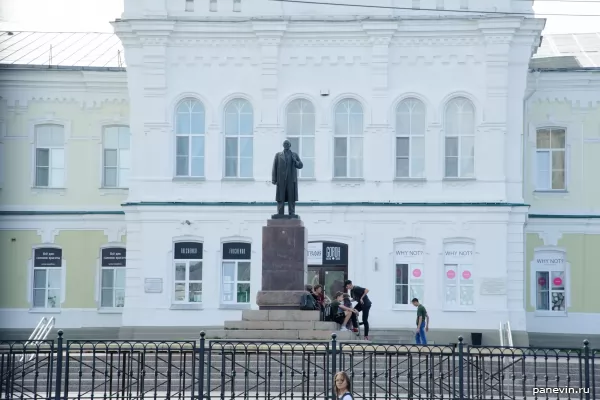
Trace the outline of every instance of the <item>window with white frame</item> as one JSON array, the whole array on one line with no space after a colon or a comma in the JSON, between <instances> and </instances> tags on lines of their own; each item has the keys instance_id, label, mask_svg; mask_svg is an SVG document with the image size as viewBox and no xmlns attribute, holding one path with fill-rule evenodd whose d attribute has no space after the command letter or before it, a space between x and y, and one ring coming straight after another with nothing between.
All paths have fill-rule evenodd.
<instances>
[{"instance_id":1,"label":"window with white frame","mask_svg":"<svg viewBox=\"0 0 600 400\"><path fill-rule=\"evenodd\" d=\"M422 303L424 296L424 255L423 244L418 242L399 242L395 244L394 254L395 266L395 305L409 305L413 298L418 298Z\"/></svg>"},{"instance_id":2,"label":"window with white frame","mask_svg":"<svg viewBox=\"0 0 600 400\"><path fill-rule=\"evenodd\" d=\"M444 274L445 306L448 308L472 308L475 304L475 286L473 273L474 255L473 244L469 243L446 243L444 250Z\"/></svg>"},{"instance_id":3,"label":"window with white frame","mask_svg":"<svg viewBox=\"0 0 600 400\"><path fill-rule=\"evenodd\" d=\"M175 129L176 141L176 177L186 177L201 178L205 176L205 131L206 127L205 118L205 109L203 104L199 101L195 99L183 99L176 107Z\"/></svg>"},{"instance_id":4,"label":"window with white frame","mask_svg":"<svg viewBox=\"0 0 600 400\"><path fill-rule=\"evenodd\" d=\"M474 177L475 157L475 110L471 101L465 98L460 97L452 99L447 105L445 112L445 178L470 178Z\"/></svg>"},{"instance_id":5,"label":"window with white frame","mask_svg":"<svg viewBox=\"0 0 600 400\"><path fill-rule=\"evenodd\" d=\"M296 99L289 104L286 110L286 135L291 144L292 150L298 153L303 163L303 169L298 171L300 178L315 178L315 110L313 105L310 101L303 99Z\"/></svg>"},{"instance_id":6,"label":"window with white frame","mask_svg":"<svg viewBox=\"0 0 600 400\"><path fill-rule=\"evenodd\" d=\"M426 109L424 104L419 99L409 98L402 101L398 106L396 112L396 169L395 174L396 178L420 178L424 177L425 167L425 144L426 118Z\"/></svg>"},{"instance_id":7,"label":"window with white frame","mask_svg":"<svg viewBox=\"0 0 600 400\"><path fill-rule=\"evenodd\" d=\"M363 178L363 133L364 127L362 106L359 102L353 99L346 99L339 102L335 109L334 151L334 178Z\"/></svg>"},{"instance_id":8,"label":"window with white frame","mask_svg":"<svg viewBox=\"0 0 600 400\"><path fill-rule=\"evenodd\" d=\"M536 131L536 155L535 159L536 165L536 190L566 190L566 130L563 128L541 128Z\"/></svg>"},{"instance_id":9,"label":"window with white frame","mask_svg":"<svg viewBox=\"0 0 600 400\"><path fill-rule=\"evenodd\" d=\"M109 247L101 249L100 306L100 308L120 308L124 307L125 298L126 250L124 247Z\"/></svg>"},{"instance_id":10,"label":"window with white frame","mask_svg":"<svg viewBox=\"0 0 600 400\"><path fill-rule=\"evenodd\" d=\"M253 110L251 105L246 99L234 99L228 103L225 108L224 123L225 145L225 178L253 178L253 172Z\"/></svg>"},{"instance_id":11,"label":"window with white frame","mask_svg":"<svg viewBox=\"0 0 600 400\"><path fill-rule=\"evenodd\" d=\"M243 242L227 242L222 244L222 304L250 304L251 275L251 244Z\"/></svg>"},{"instance_id":12,"label":"window with white frame","mask_svg":"<svg viewBox=\"0 0 600 400\"><path fill-rule=\"evenodd\" d=\"M173 303L178 304L189 304L202 303L203 269L203 243L199 242L176 242L174 245L174 292Z\"/></svg>"},{"instance_id":13,"label":"window with white frame","mask_svg":"<svg viewBox=\"0 0 600 400\"><path fill-rule=\"evenodd\" d=\"M46 124L35 126L35 174L34 183L36 187L63 188L65 185L65 147L64 126L55 124Z\"/></svg>"},{"instance_id":14,"label":"window with white frame","mask_svg":"<svg viewBox=\"0 0 600 400\"><path fill-rule=\"evenodd\" d=\"M108 188L127 188L128 184L130 168L130 146L131 138L130 131L128 126L111 126L104 128L103 135L103 187Z\"/></svg>"},{"instance_id":15,"label":"window with white frame","mask_svg":"<svg viewBox=\"0 0 600 400\"><path fill-rule=\"evenodd\" d=\"M32 294L32 307L44 309L55 308L60 308L62 302L63 276L63 265L62 267L63 258L62 249L54 247L46 247L42 248L37 248L33 250L33 271Z\"/></svg>"},{"instance_id":16,"label":"window with white frame","mask_svg":"<svg viewBox=\"0 0 600 400\"><path fill-rule=\"evenodd\" d=\"M534 260L532 264L532 277L535 290L532 291L535 297L533 301L536 311L565 313L567 309L567 297L568 283L567 278L568 264L565 260L565 253L561 251L536 251Z\"/></svg>"}]
</instances>

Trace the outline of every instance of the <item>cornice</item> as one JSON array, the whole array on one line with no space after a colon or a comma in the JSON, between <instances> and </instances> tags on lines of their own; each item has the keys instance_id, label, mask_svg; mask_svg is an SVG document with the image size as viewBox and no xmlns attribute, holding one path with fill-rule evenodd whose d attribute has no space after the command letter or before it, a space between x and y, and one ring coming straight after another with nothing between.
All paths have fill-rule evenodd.
<instances>
[{"instance_id":1,"label":"cornice","mask_svg":"<svg viewBox=\"0 0 600 400\"><path fill-rule=\"evenodd\" d=\"M6 101L8 106L15 106L26 107L30 101L73 102L81 103L82 107L91 108L98 107L106 103L123 103L128 101L127 72L102 72L35 70L21 71L11 71L5 70L0 75L0 84L3 88L2 96Z\"/></svg>"}]
</instances>

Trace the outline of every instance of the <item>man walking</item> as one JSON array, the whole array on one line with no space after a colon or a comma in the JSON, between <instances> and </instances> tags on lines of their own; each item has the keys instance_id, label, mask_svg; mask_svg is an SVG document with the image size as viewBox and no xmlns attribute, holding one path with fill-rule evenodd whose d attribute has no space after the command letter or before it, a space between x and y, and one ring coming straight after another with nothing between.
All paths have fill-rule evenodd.
<instances>
[{"instance_id":1,"label":"man walking","mask_svg":"<svg viewBox=\"0 0 600 400\"><path fill-rule=\"evenodd\" d=\"M426 332L428 332L429 321L429 317L425 307L421 304L417 298L413 298L412 303L417 309L417 318L416 323L417 327L415 333L415 339L417 344L427 345Z\"/></svg>"},{"instance_id":2,"label":"man walking","mask_svg":"<svg viewBox=\"0 0 600 400\"><path fill-rule=\"evenodd\" d=\"M372 304L367 294L369 293L369 289L353 285L352 280L346 280L344 284L346 290L350 290L350 295L357 303L355 307L354 307L357 311L362 312L362 323L364 327L364 339L369 341L369 323L368 321L370 309Z\"/></svg>"}]
</instances>

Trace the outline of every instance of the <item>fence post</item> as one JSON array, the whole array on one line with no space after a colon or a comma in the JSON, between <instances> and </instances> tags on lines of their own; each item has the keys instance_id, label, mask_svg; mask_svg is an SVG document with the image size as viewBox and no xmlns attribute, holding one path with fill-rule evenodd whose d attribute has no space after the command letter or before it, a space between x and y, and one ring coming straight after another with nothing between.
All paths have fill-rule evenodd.
<instances>
[{"instance_id":1,"label":"fence post","mask_svg":"<svg viewBox=\"0 0 600 400\"><path fill-rule=\"evenodd\" d=\"M57 348L57 356L56 360L57 360L55 388L55 400L61 400L61 386L63 377L62 376L63 352L63 331L59 329L58 333Z\"/></svg>"},{"instance_id":2,"label":"fence post","mask_svg":"<svg viewBox=\"0 0 600 400\"><path fill-rule=\"evenodd\" d=\"M330 382L332 382L332 389L331 393L332 397L332 400L337 400L337 393L336 389L335 376L337 372L337 334L332 332L331 339L332 337L331 344L331 353L332 357L331 362L331 366L332 372Z\"/></svg>"},{"instance_id":3,"label":"fence post","mask_svg":"<svg viewBox=\"0 0 600 400\"><path fill-rule=\"evenodd\" d=\"M198 400L203 400L204 396L204 372L205 350L205 332L201 330L200 335L199 361L198 372Z\"/></svg>"},{"instance_id":4,"label":"fence post","mask_svg":"<svg viewBox=\"0 0 600 400\"><path fill-rule=\"evenodd\" d=\"M459 399L464 400L464 359L463 360L464 354L464 348L463 337L459 335L458 339L459 343L458 344L458 348L459 366L458 364L459 372Z\"/></svg>"},{"instance_id":5,"label":"fence post","mask_svg":"<svg viewBox=\"0 0 600 400\"><path fill-rule=\"evenodd\" d=\"M586 338L583 342L584 346L584 367L585 381L586 397L585 395L586 400L590 400L591 399L590 394L591 389L590 380L590 355L589 342Z\"/></svg>"}]
</instances>

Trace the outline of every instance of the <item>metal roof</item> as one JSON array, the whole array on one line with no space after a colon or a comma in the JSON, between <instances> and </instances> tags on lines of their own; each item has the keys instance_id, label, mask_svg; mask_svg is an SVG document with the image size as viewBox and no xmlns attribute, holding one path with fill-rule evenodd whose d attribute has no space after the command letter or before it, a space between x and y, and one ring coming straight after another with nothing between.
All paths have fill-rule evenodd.
<instances>
[{"instance_id":1,"label":"metal roof","mask_svg":"<svg viewBox=\"0 0 600 400\"><path fill-rule=\"evenodd\" d=\"M577 34L551 34L543 35L542 45L537 51L532 60L530 66L534 69L567 69L600 68L600 33L579 33Z\"/></svg>"},{"instance_id":2,"label":"metal roof","mask_svg":"<svg viewBox=\"0 0 600 400\"><path fill-rule=\"evenodd\" d=\"M0 35L0 65L41 66L88 68L125 68L125 61L123 47L118 37L113 33L73 32L69 33L47 32L12 32L2 31ZM544 35L542 43L530 64L532 69L567 69L600 68L600 33L582 33L580 34L552 34Z\"/></svg>"},{"instance_id":3,"label":"metal roof","mask_svg":"<svg viewBox=\"0 0 600 400\"><path fill-rule=\"evenodd\" d=\"M0 64L35 66L46 66L96 68L115 68L125 67L123 47L118 37L114 33L72 32L68 33L52 32L12 32L2 31L0 35Z\"/></svg>"}]
</instances>

